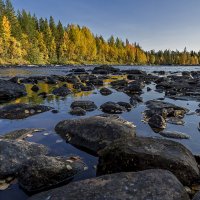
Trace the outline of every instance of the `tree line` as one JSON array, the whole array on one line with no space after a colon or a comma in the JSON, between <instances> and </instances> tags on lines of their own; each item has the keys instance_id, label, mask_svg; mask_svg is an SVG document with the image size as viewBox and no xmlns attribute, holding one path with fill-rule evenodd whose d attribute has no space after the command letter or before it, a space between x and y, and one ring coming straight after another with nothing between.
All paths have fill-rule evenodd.
<instances>
[{"instance_id":1,"label":"tree line","mask_svg":"<svg viewBox=\"0 0 200 200\"><path fill-rule=\"evenodd\" d=\"M146 64L167 65L196 65L200 64L200 52L193 52L195 51L188 52L186 48L182 52L178 51L172 51L168 50L155 52L154 50L146 52L141 48L139 44L131 43L127 39L123 42L120 38L112 36L107 40L106 40L101 36L94 35L86 26L81 27L78 25L70 24L65 27L60 21L57 24L52 16L48 19L41 18L39 19L34 15L24 10L15 12L15 10L10 0L0 0L0 65L11 64L135 64L142 65Z\"/></svg>"}]
</instances>

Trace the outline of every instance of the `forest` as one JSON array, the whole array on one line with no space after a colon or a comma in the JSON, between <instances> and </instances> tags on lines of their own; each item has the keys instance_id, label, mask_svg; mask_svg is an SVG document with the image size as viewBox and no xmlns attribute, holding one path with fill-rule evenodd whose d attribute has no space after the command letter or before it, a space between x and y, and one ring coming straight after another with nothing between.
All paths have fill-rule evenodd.
<instances>
[{"instance_id":1,"label":"forest","mask_svg":"<svg viewBox=\"0 0 200 200\"><path fill-rule=\"evenodd\" d=\"M36 15L30 13L24 10L16 12L10 0L0 0L0 65L23 65L34 64L38 65L59 64L100 64L133 65L196 65L200 64L200 52L188 52L186 48L181 52L177 50L175 51L168 50L155 52L154 50L145 52L139 44L129 42L129 40L123 41L120 38L112 36L107 40L100 35L94 35L89 28L73 24L63 25L60 21L56 23L53 17L51 15L50 19L42 18L38 19Z\"/></svg>"}]
</instances>

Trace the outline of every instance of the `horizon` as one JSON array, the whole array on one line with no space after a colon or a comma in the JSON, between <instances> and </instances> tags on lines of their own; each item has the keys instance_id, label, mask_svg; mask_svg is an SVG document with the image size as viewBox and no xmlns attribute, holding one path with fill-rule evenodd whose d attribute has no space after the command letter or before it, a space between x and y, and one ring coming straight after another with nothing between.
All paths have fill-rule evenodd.
<instances>
[{"instance_id":1,"label":"horizon","mask_svg":"<svg viewBox=\"0 0 200 200\"><path fill-rule=\"evenodd\" d=\"M48 0L48 7L45 1L36 0L32 2L28 2L25 0L16 0L11 2L13 3L15 10L20 10L25 9L38 17L48 18L52 15L57 22L60 20L66 27L69 24L77 24L81 26L87 26L92 31L94 35L101 35L106 39L113 35L122 39L125 41L126 37L132 43L139 43L145 51L154 50L156 51L168 49L174 51L183 51L186 46L188 51L195 50L197 53L200 49L198 45L200 42L200 29L196 25L200 16L198 9L200 2L193 0L189 2L186 0L182 0L181 4L178 4L180 0L168 0L167 2L154 0L150 3L146 0L142 0L138 2L135 0L126 0L122 2L119 0L115 0L115 5L113 5L111 0L109 2L104 0L100 2L96 0L86 0L83 2L79 0L72 2L68 0L61 0L57 2L54 0ZM192 11L192 15L187 11Z\"/></svg>"}]
</instances>

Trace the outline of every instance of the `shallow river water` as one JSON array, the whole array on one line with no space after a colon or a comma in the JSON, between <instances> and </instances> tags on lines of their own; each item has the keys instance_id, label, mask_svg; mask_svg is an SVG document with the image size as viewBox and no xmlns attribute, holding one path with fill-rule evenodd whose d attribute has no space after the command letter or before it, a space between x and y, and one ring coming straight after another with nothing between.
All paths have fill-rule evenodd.
<instances>
[{"instance_id":1,"label":"shallow river water","mask_svg":"<svg viewBox=\"0 0 200 200\"><path fill-rule=\"evenodd\" d=\"M65 142L55 133L54 128L57 123L65 119L78 118L69 114L70 106L73 101L78 100L89 100L94 101L99 108L104 103L108 101L118 102L120 101L129 102L130 97L123 93L112 89L113 94L106 96L102 96L99 92L100 87L91 92L82 92L67 96L66 98L61 98L53 96L50 96L46 99L41 98L35 93L31 91L31 85L26 84L26 87L28 92L28 96L20 98L10 103L23 103L40 104L50 106L59 111L57 114L53 114L51 111L37 115L21 120L4 120L0 119L0 136L11 131L24 128L42 128L46 129L42 132L34 134L35 135L27 140L43 144L50 148L53 155L58 155L67 156L76 155L80 156L89 167L87 171L75 177L73 181L80 180L96 176L96 167L98 160L98 158L80 150ZM196 115L186 115L184 119L185 123L184 126L180 126L169 124L168 125L166 130L183 132L191 136L189 140L174 140L183 144L195 154L200 154L200 133L198 129L198 125L200 121L200 117ZM0 78L8 79L8 78L16 76L24 77L28 76L55 75L65 75L70 71L72 67L60 66L55 67L20 67L0 68ZM142 122L143 118L142 111L143 113L146 108L145 104L138 104L137 108L133 108L130 112L126 112L121 115L123 118L134 123L137 128L137 134L141 136L148 136L161 138L163 137L156 133L149 127L149 125ZM120 66L120 69L140 69L149 72L159 71L162 70L167 72L178 73L182 71L200 71L200 67L181 67L173 66L167 67L139 66L134 67L132 66ZM12 184L6 191L0 191L0 200L25 200L29 196L25 192L21 190L17 183ZM187 108L191 111L194 111L199 108L199 102L193 101L173 100L165 97L165 101ZM155 84L147 85L153 89L148 93L146 86L142 95L144 102L154 99L164 97L164 93L159 93L155 91ZM50 93L56 86L50 86L43 83L39 83L40 91ZM87 112L86 117L97 115L103 113L98 109L92 112ZM105 84L109 87L109 82L112 80L107 80ZM87 71L94 67L86 67ZM114 77L119 79L123 77Z\"/></svg>"}]
</instances>

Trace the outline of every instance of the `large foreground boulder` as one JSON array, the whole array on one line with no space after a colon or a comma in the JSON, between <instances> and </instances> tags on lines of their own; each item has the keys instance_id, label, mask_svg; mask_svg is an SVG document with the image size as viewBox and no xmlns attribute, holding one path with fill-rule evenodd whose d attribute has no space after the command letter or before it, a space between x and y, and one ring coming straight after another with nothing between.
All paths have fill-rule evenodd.
<instances>
[{"instance_id":1,"label":"large foreground boulder","mask_svg":"<svg viewBox=\"0 0 200 200\"><path fill-rule=\"evenodd\" d=\"M61 157L50 157L42 155L42 156L33 157L25 163L24 163L23 167L20 171L18 177L19 183L22 188L29 192L34 192L42 190L56 185L65 181L69 181L71 179L78 173L82 171L84 171L85 165L80 159L67 158Z\"/></svg>"},{"instance_id":2,"label":"large foreground boulder","mask_svg":"<svg viewBox=\"0 0 200 200\"><path fill-rule=\"evenodd\" d=\"M189 200L188 194L186 192L184 188L174 175L168 171L160 170L146 170L146 171L126 173L121 173L108 175L100 177L77 182L55 189L41 193L29 198L29 200L45 200L49 199L54 200L111 200L148 200Z\"/></svg>"},{"instance_id":3,"label":"large foreground boulder","mask_svg":"<svg viewBox=\"0 0 200 200\"><path fill-rule=\"evenodd\" d=\"M16 83L6 80L4 80L0 79L0 103L8 102L8 101L16 99L23 96L27 95L25 86L21 84Z\"/></svg>"},{"instance_id":4,"label":"large foreground boulder","mask_svg":"<svg viewBox=\"0 0 200 200\"><path fill-rule=\"evenodd\" d=\"M116 117L104 115L101 116L96 116L82 119L68 120L63 121L58 124L55 128L56 132L62 136L65 140L71 144L81 147L96 154L97 152L105 147L113 141L120 138L130 136L135 136L135 129L133 124L129 122Z\"/></svg>"},{"instance_id":5,"label":"large foreground boulder","mask_svg":"<svg viewBox=\"0 0 200 200\"><path fill-rule=\"evenodd\" d=\"M2 179L6 178L10 176L15 176L19 171L22 167L24 162L25 162L31 157L35 156L44 155L48 153L48 149L45 146L37 144L24 141L16 141L12 140L0 139L0 179Z\"/></svg>"},{"instance_id":6,"label":"large foreground boulder","mask_svg":"<svg viewBox=\"0 0 200 200\"><path fill-rule=\"evenodd\" d=\"M99 152L100 156L98 170L100 174L113 173L127 171L136 171L156 168L165 169L170 171L175 174L180 181L184 184L188 185L192 183L195 179L199 178L199 171L198 166L195 159L190 151L181 144L174 141L150 138L137 137L135 138L131 138L121 139L114 142L103 150Z\"/></svg>"},{"instance_id":7,"label":"large foreground boulder","mask_svg":"<svg viewBox=\"0 0 200 200\"><path fill-rule=\"evenodd\" d=\"M38 114L51 110L53 108L46 106L42 105L38 105L22 104L11 104L13 105L9 105L2 107L0 107L0 118L3 119L12 119L10 120L18 119L22 119Z\"/></svg>"}]
</instances>

